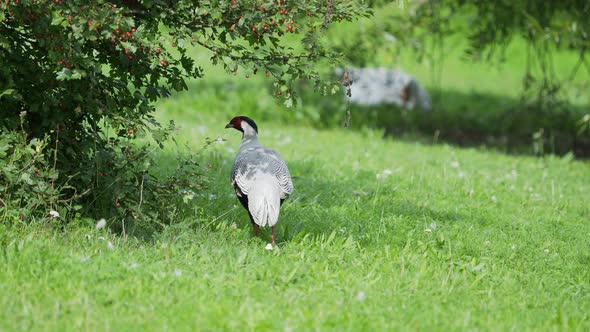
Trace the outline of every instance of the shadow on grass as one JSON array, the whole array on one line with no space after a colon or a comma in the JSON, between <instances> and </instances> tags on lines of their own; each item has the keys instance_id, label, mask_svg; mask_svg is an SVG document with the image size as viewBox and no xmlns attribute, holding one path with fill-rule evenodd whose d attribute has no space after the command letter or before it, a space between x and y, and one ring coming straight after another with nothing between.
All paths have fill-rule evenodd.
<instances>
[{"instance_id":1,"label":"shadow on grass","mask_svg":"<svg viewBox=\"0 0 590 332\"><path fill-rule=\"evenodd\" d=\"M283 205L276 229L278 243L286 243L307 235L314 237L327 236L333 233L340 237L351 236L364 245L369 245L379 238L387 238L388 243L403 246L407 238L407 234L417 229L421 230L433 223L440 225L460 223L471 219L458 213L433 210L399 194L397 189L390 183L384 182L381 186L375 183L375 174L364 171L340 177L335 181L309 171L310 165L306 162L290 160L289 164L293 177L295 192ZM213 152L203 156L202 165L208 169L209 185L192 203L195 208L178 220L189 225L196 233L204 228L213 231L229 228L243 229L244 237L253 238L253 231L246 211L239 203L229 182L229 177L233 156ZM260 230L263 241L270 242L270 228Z\"/></svg>"},{"instance_id":2,"label":"shadow on grass","mask_svg":"<svg viewBox=\"0 0 590 332\"><path fill-rule=\"evenodd\" d=\"M306 235L313 237L327 236L334 232L340 237L351 236L365 246L384 241L390 244L404 246L409 232L421 232L433 223L440 226L467 223L485 223L486 216L464 215L458 212L434 209L422 205L418 198L409 196L394 185L395 182L377 182L375 173L363 170L341 169L343 176L333 176L323 167L319 167L313 159L300 160L288 160L295 187L295 193L283 205L277 229L277 238L280 243L290 242ZM238 202L229 180L229 176L234 155L221 148L212 148L203 151L195 157L207 179L207 184L190 200L183 202L183 193L179 192L175 199L161 202L168 214L164 219L156 215L149 221L140 221L125 225L127 234L146 241L157 241L161 232L169 227L196 232L206 230L215 232L221 229L236 228L241 229L244 238L254 237L247 213ZM175 173L176 168L187 151L170 149L159 150L155 160L158 167L154 175L165 177ZM263 241L270 241L270 230L262 230ZM122 232L121 225L116 224L112 231Z\"/></svg>"},{"instance_id":3,"label":"shadow on grass","mask_svg":"<svg viewBox=\"0 0 590 332\"><path fill-rule=\"evenodd\" d=\"M590 112L590 106L569 105L556 99L549 99L551 104L540 104L500 95L461 92L449 90L429 91L434 98L434 110L430 112L408 111L395 106L384 106L367 107L351 106L352 129L373 128L382 129L385 137L431 144L445 143L463 147L485 147L511 154L543 154L550 153L561 155L571 152L579 158L590 158L590 130L579 133L581 117ZM280 106L280 100L274 99L272 89L264 83L252 84L246 82L222 81L204 82L191 82L190 90L198 92L191 95L195 109L210 110L211 104L220 98L222 91L225 101L217 106L230 113L236 108L261 121L295 122L301 125L309 125L321 129L341 126L346 116L347 103L341 95L323 96L313 90L309 84L301 81L297 89L300 97L298 109L291 111Z\"/></svg>"},{"instance_id":4,"label":"shadow on grass","mask_svg":"<svg viewBox=\"0 0 590 332\"><path fill-rule=\"evenodd\" d=\"M395 106L381 106L363 107L351 105L352 129L359 129L365 127L383 129L385 138L392 137L398 139L416 141L425 144L445 143L463 147L474 147L483 146L511 154L541 154L550 153L560 155L570 152L580 158L590 158L590 132L579 133L580 121L584 115L590 112L590 106L583 107L556 102L550 106L524 102L518 99L489 94L467 93L445 90L432 93L436 96L434 109L429 112L418 110L409 111ZM343 121L346 108L345 103L340 96L322 97L304 88L302 94L307 103L318 105L319 119L318 127L327 127Z\"/></svg>"}]
</instances>

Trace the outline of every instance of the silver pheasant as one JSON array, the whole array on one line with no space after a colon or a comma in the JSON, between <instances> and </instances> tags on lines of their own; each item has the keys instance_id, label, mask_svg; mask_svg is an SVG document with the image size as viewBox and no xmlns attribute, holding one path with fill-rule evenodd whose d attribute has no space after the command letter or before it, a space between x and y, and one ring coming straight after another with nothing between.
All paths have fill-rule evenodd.
<instances>
[{"instance_id":1,"label":"silver pheasant","mask_svg":"<svg viewBox=\"0 0 590 332\"><path fill-rule=\"evenodd\" d=\"M242 141L231 172L231 182L234 188L236 195L241 203L248 212L256 236L259 236L259 227L270 226L272 231L272 243L275 244L275 226L278 220L281 205L293 192L294 188L290 174L286 164L276 150L262 146L258 140L258 129L256 123L251 119L245 116L235 116L225 128L236 128L243 133Z\"/></svg>"}]
</instances>

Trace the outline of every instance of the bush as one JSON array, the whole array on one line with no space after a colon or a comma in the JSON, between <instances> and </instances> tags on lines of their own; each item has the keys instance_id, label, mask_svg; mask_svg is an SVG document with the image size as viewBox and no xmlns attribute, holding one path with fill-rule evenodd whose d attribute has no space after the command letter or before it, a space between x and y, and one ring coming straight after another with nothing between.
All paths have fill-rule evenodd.
<instances>
[{"instance_id":1,"label":"bush","mask_svg":"<svg viewBox=\"0 0 590 332\"><path fill-rule=\"evenodd\" d=\"M63 205L67 201L60 201L60 192L64 187L55 187L55 181L58 177L58 173L51 163L51 152L47 145L48 139L36 139L28 140L23 132L10 131L0 135L0 191L2 195L0 199L0 219L2 223L11 222L18 222L38 217L50 216L49 212L56 209L58 205ZM27 114L21 113L22 120Z\"/></svg>"}]
</instances>

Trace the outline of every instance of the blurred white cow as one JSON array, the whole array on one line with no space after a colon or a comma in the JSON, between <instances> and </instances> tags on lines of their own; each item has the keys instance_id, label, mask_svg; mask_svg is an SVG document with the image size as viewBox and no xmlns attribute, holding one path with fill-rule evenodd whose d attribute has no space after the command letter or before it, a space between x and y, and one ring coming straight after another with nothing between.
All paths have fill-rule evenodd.
<instances>
[{"instance_id":1,"label":"blurred white cow","mask_svg":"<svg viewBox=\"0 0 590 332\"><path fill-rule=\"evenodd\" d=\"M429 111L433 108L430 97L424 88L417 82L415 78L400 69L381 68L354 68L344 69L340 68L335 71L338 76L343 76L345 72L348 72L347 82L350 78L353 83L349 86L351 95L350 100L352 103L364 106L387 104L392 104L412 110L416 107L425 111Z\"/></svg>"}]
</instances>

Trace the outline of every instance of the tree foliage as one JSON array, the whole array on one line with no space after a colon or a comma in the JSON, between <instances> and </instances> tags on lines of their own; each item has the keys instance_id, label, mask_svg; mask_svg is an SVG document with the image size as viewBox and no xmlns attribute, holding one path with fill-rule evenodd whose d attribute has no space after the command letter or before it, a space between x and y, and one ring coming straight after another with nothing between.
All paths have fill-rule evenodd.
<instances>
[{"instance_id":1,"label":"tree foliage","mask_svg":"<svg viewBox=\"0 0 590 332\"><path fill-rule=\"evenodd\" d=\"M211 51L210 62L222 64L229 71L236 73L242 68L249 68L253 74L260 72L274 80L277 95L288 101L294 100L290 82L302 78L316 81L319 89L326 86L309 63L323 59L331 60L337 58L322 41L323 30L334 22L351 19L366 12L358 2L346 0L279 0L275 1L241 0L178 1L156 0L83 1L79 0L8 0L0 2L0 84L0 127L4 130L24 130L28 138L46 139L55 148L54 163L60 174L58 182L67 182L81 192L88 192L86 203L99 201L96 195L108 196L118 204L118 193L103 189L120 186L122 174L133 168L128 165L145 161L133 140L148 133L159 143L167 137L173 127L163 128L154 119L152 102L175 91L187 89L186 79L202 77L203 71L187 52L194 47L203 47ZM142 167L137 173L128 174L130 186L139 186L147 170ZM298 48L291 48L288 40L301 39Z\"/></svg>"}]
</instances>

